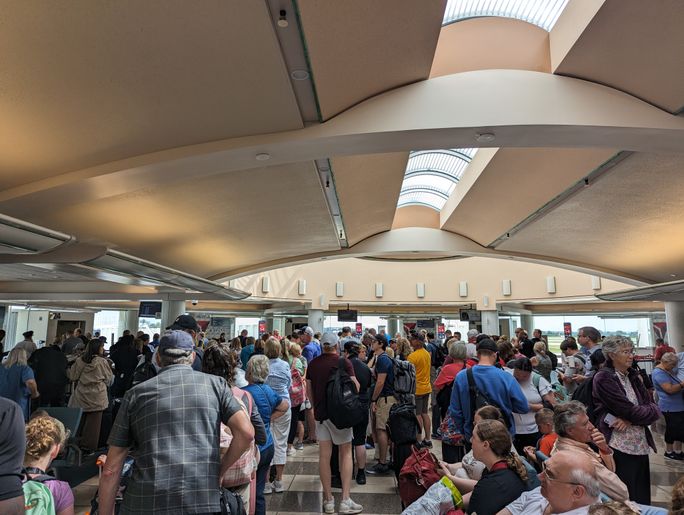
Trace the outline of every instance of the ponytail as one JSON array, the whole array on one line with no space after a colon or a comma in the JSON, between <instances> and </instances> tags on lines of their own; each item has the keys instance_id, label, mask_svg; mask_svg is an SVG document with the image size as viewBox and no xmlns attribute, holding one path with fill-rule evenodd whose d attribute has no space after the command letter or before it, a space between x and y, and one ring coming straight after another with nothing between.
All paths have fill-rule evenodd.
<instances>
[{"instance_id":1,"label":"ponytail","mask_svg":"<svg viewBox=\"0 0 684 515\"><path fill-rule=\"evenodd\" d=\"M528 482L528 477L527 470L519 457L513 452L509 451L505 457L505 461L509 469L515 472L520 478L524 482Z\"/></svg>"}]
</instances>

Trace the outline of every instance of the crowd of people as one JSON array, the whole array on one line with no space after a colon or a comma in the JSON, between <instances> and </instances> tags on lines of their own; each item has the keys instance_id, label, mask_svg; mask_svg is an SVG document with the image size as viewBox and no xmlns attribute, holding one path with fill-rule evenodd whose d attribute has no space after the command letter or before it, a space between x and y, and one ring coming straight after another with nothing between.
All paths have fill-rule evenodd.
<instances>
[{"instance_id":1,"label":"crowd of people","mask_svg":"<svg viewBox=\"0 0 684 515\"><path fill-rule=\"evenodd\" d=\"M231 340L206 338L191 315L180 315L163 335L125 332L106 354L105 339L74 331L44 348L36 348L31 330L8 354L0 370L0 460L8 473L0 476L0 513L23 507L28 485L41 484L59 515L73 514L73 494L67 484L46 474L70 436L60 421L49 416L42 408L65 406L80 408L84 414L77 442L87 453L107 449L97 497L100 514L111 514L119 502L126 513L222 513L222 501L239 498L247 514L266 514L266 496L282 493L285 464L307 445L317 445L324 513L360 513L364 508L351 498L351 483L366 484L367 475L401 475L408 448L429 449L441 444L442 457L437 474L459 493L458 507L469 513L600 513L595 506L607 502L647 506L651 504L649 454L657 451L650 426L664 415L667 460L684 461L684 382L679 374L683 356L659 341L656 366L651 377L637 366L632 340L622 336L601 337L599 330L586 326L560 344L561 357L550 351L541 331L518 328L514 337L481 334L472 328L465 336L447 331L442 341L426 330L390 336L372 329L356 336L348 326L338 333L317 333L308 326L283 337L276 331L253 337L245 330ZM127 460L132 460L131 479L121 496L121 479ZM411 506L431 514L426 497L414 500ZM398 437L405 421L411 438ZM331 489L342 489L337 507Z\"/></svg>"}]
</instances>

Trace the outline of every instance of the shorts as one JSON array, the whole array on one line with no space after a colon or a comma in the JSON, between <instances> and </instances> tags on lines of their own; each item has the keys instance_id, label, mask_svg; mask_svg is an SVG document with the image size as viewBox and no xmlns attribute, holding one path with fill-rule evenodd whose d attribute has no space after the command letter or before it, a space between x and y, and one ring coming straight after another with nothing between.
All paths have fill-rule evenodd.
<instances>
[{"instance_id":1,"label":"shorts","mask_svg":"<svg viewBox=\"0 0 684 515\"><path fill-rule=\"evenodd\" d=\"M422 395L415 395L416 414L418 415L423 414L427 414L428 412L429 401L430 393Z\"/></svg>"},{"instance_id":2,"label":"shorts","mask_svg":"<svg viewBox=\"0 0 684 515\"><path fill-rule=\"evenodd\" d=\"M389 417L390 408L396 403L394 396L389 396L385 397L381 397L377 400L376 405L376 411L375 415L376 423L376 429L386 431L386 427Z\"/></svg>"},{"instance_id":3,"label":"shorts","mask_svg":"<svg viewBox=\"0 0 684 515\"><path fill-rule=\"evenodd\" d=\"M352 428L353 432L353 440L352 442L354 446L360 446L365 444L367 428L368 427L369 413L368 409L366 409L365 414L362 420Z\"/></svg>"},{"instance_id":4,"label":"shorts","mask_svg":"<svg viewBox=\"0 0 684 515\"><path fill-rule=\"evenodd\" d=\"M328 419L321 421L316 421L316 433L318 441L332 441L333 444L338 445L342 445L351 442L353 435L352 428L339 429Z\"/></svg>"}]
</instances>

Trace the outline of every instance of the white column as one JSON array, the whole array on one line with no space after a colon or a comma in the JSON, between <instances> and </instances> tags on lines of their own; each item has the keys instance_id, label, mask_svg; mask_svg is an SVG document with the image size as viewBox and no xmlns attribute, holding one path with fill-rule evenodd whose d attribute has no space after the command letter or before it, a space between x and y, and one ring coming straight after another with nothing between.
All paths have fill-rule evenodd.
<instances>
[{"instance_id":1,"label":"white column","mask_svg":"<svg viewBox=\"0 0 684 515\"><path fill-rule=\"evenodd\" d=\"M489 335L494 334L498 334L499 330L499 324L498 311L481 311L482 332Z\"/></svg>"},{"instance_id":2,"label":"white column","mask_svg":"<svg viewBox=\"0 0 684 515\"><path fill-rule=\"evenodd\" d=\"M117 337L122 335L124 330L130 330L134 335L138 331L139 325L138 317L139 313L137 309L133 310L124 310L120 312L119 319L118 329L119 329Z\"/></svg>"},{"instance_id":3,"label":"white column","mask_svg":"<svg viewBox=\"0 0 684 515\"><path fill-rule=\"evenodd\" d=\"M394 338L395 334L401 330L400 319L396 316L389 316L387 319L387 333L390 338Z\"/></svg>"},{"instance_id":4,"label":"white column","mask_svg":"<svg viewBox=\"0 0 684 515\"><path fill-rule=\"evenodd\" d=\"M526 330L529 336L531 337L534 329L533 325L534 323L533 319L533 315L526 314L522 314L521 317L521 323L522 327Z\"/></svg>"},{"instance_id":5,"label":"white column","mask_svg":"<svg viewBox=\"0 0 684 515\"><path fill-rule=\"evenodd\" d=\"M667 334L666 339L671 346L679 352L684 351L684 302L679 301L679 302L672 301L670 302L665 302L665 311L667 326Z\"/></svg>"},{"instance_id":6,"label":"white column","mask_svg":"<svg viewBox=\"0 0 684 515\"><path fill-rule=\"evenodd\" d=\"M185 301L181 300L171 300L167 301L165 299L162 303L162 324L161 329L163 333L166 327L170 326L173 322L178 316L186 313Z\"/></svg>"},{"instance_id":7,"label":"white column","mask_svg":"<svg viewBox=\"0 0 684 515\"><path fill-rule=\"evenodd\" d=\"M316 309L309 309L308 312L308 325L312 328L314 332L323 332L324 326L324 311Z\"/></svg>"}]
</instances>

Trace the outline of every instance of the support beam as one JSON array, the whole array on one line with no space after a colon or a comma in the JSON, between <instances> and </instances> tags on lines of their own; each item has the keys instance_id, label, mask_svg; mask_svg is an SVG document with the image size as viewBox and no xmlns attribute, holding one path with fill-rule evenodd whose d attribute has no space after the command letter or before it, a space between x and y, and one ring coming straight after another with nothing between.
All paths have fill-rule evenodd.
<instances>
[{"instance_id":1,"label":"support beam","mask_svg":"<svg viewBox=\"0 0 684 515\"><path fill-rule=\"evenodd\" d=\"M308 312L308 325L316 332L323 332L324 326L324 310L310 309Z\"/></svg>"},{"instance_id":2,"label":"support beam","mask_svg":"<svg viewBox=\"0 0 684 515\"><path fill-rule=\"evenodd\" d=\"M679 352L684 351L684 302L680 301L673 301L669 302L665 302L665 311L667 326L667 340L669 344Z\"/></svg>"},{"instance_id":3,"label":"support beam","mask_svg":"<svg viewBox=\"0 0 684 515\"><path fill-rule=\"evenodd\" d=\"M171 325L176 318L180 315L186 313L186 308L185 301L181 300L168 300L162 301L162 331L167 327Z\"/></svg>"},{"instance_id":4,"label":"support beam","mask_svg":"<svg viewBox=\"0 0 684 515\"><path fill-rule=\"evenodd\" d=\"M499 324L498 311L481 311L482 319L482 332L490 335L499 333Z\"/></svg>"}]
</instances>

